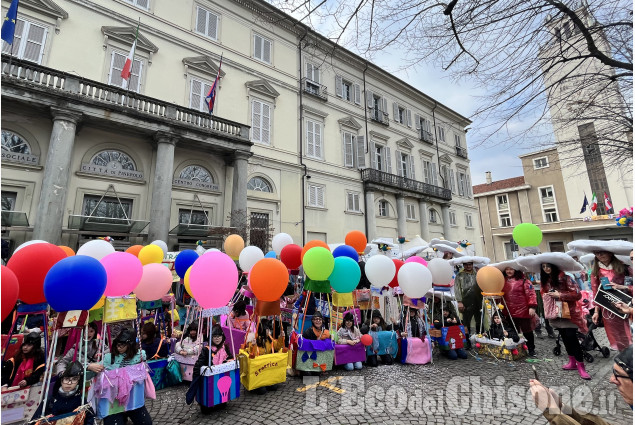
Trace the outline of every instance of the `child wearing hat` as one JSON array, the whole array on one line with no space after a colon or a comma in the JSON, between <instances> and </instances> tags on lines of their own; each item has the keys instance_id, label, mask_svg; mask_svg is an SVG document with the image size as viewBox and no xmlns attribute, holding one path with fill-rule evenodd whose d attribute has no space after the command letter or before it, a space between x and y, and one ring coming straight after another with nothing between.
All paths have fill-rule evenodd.
<instances>
[{"instance_id":1,"label":"child wearing hat","mask_svg":"<svg viewBox=\"0 0 635 425\"><path fill-rule=\"evenodd\" d=\"M338 330L338 335L339 343L342 344L355 345L361 342L361 333L359 329L355 326L353 314L349 312L344 315L342 327ZM351 371L355 369L359 370L362 369L362 361L357 361L359 362L345 364L344 367L346 370Z\"/></svg>"},{"instance_id":2,"label":"child wearing hat","mask_svg":"<svg viewBox=\"0 0 635 425\"><path fill-rule=\"evenodd\" d=\"M312 326L304 331L302 337L311 340L322 340L330 338L330 334L328 330L324 327L324 319L322 313L318 310L316 310L311 320Z\"/></svg>"},{"instance_id":3,"label":"child wearing hat","mask_svg":"<svg viewBox=\"0 0 635 425\"><path fill-rule=\"evenodd\" d=\"M43 350L41 348L41 338L38 332L32 332L25 337L18 353L2 365L2 386L16 386L23 387L30 386L40 381L44 371L45 358Z\"/></svg>"}]
</instances>

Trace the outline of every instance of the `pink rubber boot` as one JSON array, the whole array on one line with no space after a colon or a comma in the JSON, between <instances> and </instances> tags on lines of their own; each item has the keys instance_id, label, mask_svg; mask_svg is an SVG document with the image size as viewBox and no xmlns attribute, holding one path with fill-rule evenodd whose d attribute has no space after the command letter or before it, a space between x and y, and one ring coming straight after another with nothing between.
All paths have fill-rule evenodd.
<instances>
[{"instance_id":1,"label":"pink rubber boot","mask_svg":"<svg viewBox=\"0 0 635 425\"><path fill-rule=\"evenodd\" d=\"M565 370L576 370L577 366L577 362L574 356L569 356L569 363L566 364L562 366L562 369Z\"/></svg>"},{"instance_id":2,"label":"pink rubber boot","mask_svg":"<svg viewBox=\"0 0 635 425\"><path fill-rule=\"evenodd\" d=\"M577 368L580 375L582 379L589 380L591 379L591 376L586 372L584 363L582 362L577 362Z\"/></svg>"}]
</instances>

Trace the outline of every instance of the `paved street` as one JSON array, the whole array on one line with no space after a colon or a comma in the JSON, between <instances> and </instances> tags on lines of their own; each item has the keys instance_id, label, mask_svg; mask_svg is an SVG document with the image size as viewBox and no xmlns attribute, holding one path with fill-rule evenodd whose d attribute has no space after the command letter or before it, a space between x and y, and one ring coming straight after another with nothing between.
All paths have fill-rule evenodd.
<instances>
[{"instance_id":1,"label":"paved street","mask_svg":"<svg viewBox=\"0 0 635 425\"><path fill-rule=\"evenodd\" d=\"M433 365L394 365L349 372L338 369L320 378L321 385L305 385L300 377L291 377L275 391L260 396L243 391L239 398L228 403L227 407L217 410L206 416L201 415L198 405L187 406L184 401L185 386L170 388L157 392L157 400L146 402L155 424L198 424L207 423L230 424L279 423L308 424L347 424L370 423L403 424L434 423L471 424L548 423L545 419L532 410L533 404L528 397L528 380L533 377L530 363L523 361L512 363L485 358L477 359L472 355L466 360L451 361L435 356ZM586 394L593 398L593 404L578 404L600 413L603 418L614 424L630 424L633 420L632 412L609 381L613 358L605 359L597 352L595 361L586 367L594 379L586 382L581 380L576 371L561 371L566 356L555 357L551 352L556 340L545 338L536 340L541 362L534 363L541 381L549 386L564 386L573 396ZM607 340L601 328L595 332L601 344ZM457 385L459 381L470 385Z\"/></svg>"}]
</instances>

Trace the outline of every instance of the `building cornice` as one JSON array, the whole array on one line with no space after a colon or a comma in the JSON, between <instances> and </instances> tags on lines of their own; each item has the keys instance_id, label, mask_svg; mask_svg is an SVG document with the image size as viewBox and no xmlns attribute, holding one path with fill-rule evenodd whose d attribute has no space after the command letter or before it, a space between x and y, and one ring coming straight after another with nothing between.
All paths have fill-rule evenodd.
<instances>
[{"instance_id":1,"label":"building cornice","mask_svg":"<svg viewBox=\"0 0 635 425\"><path fill-rule=\"evenodd\" d=\"M486 192L475 194L473 194L474 198L484 197L494 195L501 194L518 191L531 189L531 185L525 184L527 185L518 186L507 188Z\"/></svg>"}]
</instances>

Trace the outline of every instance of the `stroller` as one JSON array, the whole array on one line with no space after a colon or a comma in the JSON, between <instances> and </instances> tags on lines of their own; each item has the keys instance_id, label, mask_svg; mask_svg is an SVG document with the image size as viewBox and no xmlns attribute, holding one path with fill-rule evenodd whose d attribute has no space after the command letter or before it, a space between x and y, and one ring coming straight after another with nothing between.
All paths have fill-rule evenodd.
<instances>
[{"instance_id":1,"label":"stroller","mask_svg":"<svg viewBox=\"0 0 635 425\"><path fill-rule=\"evenodd\" d=\"M593 334L593 330L599 326L592 322L593 309L585 316L587 323L588 330L587 334L578 331L577 334L583 352L584 360L590 363L594 361L594 357L591 352L597 349L601 353L604 358L608 358L610 354L610 351L608 347L599 345ZM556 340L556 347L553 348L553 354L557 356L561 356L561 337L559 333Z\"/></svg>"}]
</instances>

